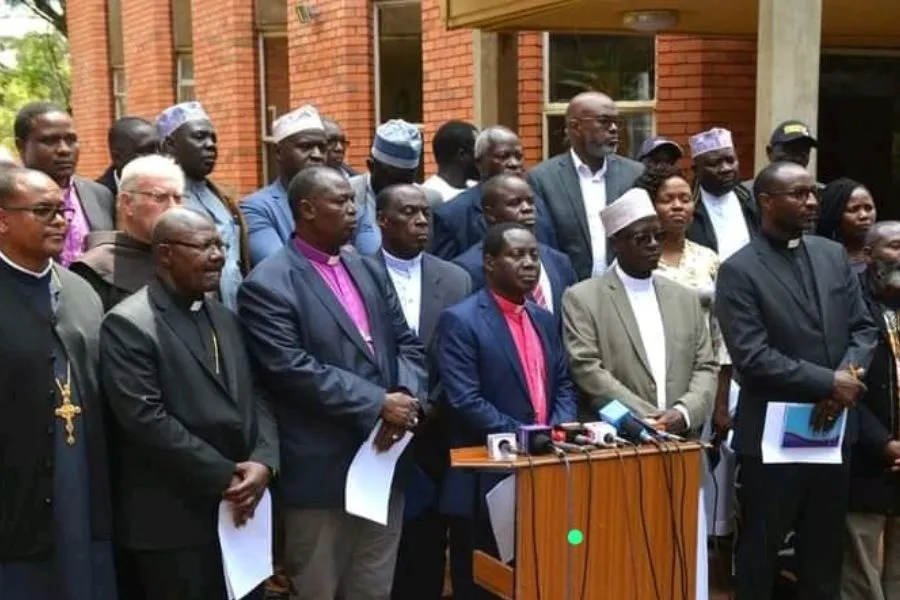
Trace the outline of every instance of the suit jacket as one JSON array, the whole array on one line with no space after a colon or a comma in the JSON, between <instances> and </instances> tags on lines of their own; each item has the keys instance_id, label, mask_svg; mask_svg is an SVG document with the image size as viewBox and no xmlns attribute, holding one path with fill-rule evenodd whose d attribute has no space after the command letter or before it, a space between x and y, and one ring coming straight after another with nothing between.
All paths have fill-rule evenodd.
<instances>
[{"instance_id":1,"label":"suit jacket","mask_svg":"<svg viewBox=\"0 0 900 600\"><path fill-rule=\"evenodd\" d=\"M381 232L376 222L376 201L374 196L370 197L369 176L368 173L350 177L350 183L353 190L357 212L357 227L352 243L361 254L368 256L372 255L381 247ZM426 196L432 215L443 202L439 193L433 190L419 186Z\"/></svg>"},{"instance_id":2,"label":"suit jacket","mask_svg":"<svg viewBox=\"0 0 900 600\"><path fill-rule=\"evenodd\" d=\"M279 177L274 182L258 190L240 202L239 207L246 223L251 266L255 266L280 249L290 238L295 228L295 223L288 201L288 193Z\"/></svg>"},{"instance_id":3,"label":"suit jacket","mask_svg":"<svg viewBox=\"0 0 900 600\"><path fill-rule=\"evenodd\" d=\"M814 236L804 236L803 241L811 266L819 305L808 302L792 268L765 236L759 236L723 263L717 277L715 310L741 389L735 424L734 450L739 454L758 457L768 401L816 403L832 394L834 371L854 365L868 370L879 332L867 312L856 276L852 273L846 252L838 243ZM844 443L852 443L856 437L856 411L851 411Z\"/></svg>"},{"instance_id":4,"label":"suit jacket","mask_svg":"<svg viewBox=\"0 0 900 600\"><path fill-rule=\"evenodd\" d=\"M699 185L695 185L694 194L695 208L694 217L686 232L687 239L718 252L718 244L714 228L705 205L702 201ZM751 239L758 235L760 225L758 211L750 189L739 183L734 190L740 204Z\"/></svg>"},{"instance_id":5,"label":"suit jacket","mask_svg":"<svg viewBox=\"0 0 900 600\"><path fill-rule=\"evenodd\" d=\"M118 186L116 181L115 168L111 164L95 182L105 187L110 191L114 198L118 195Z\"/></svg>"},{"instance_id":6,"label":"suit jacket","mask_svg":"<svg viewBox=\"0 0 900 600\"><path fill-rule=\"evenodd\" d=\"M569 258L561 252L543 244L539 244L539 253L542 266L551 284L553 308L558 322L562 309L562 299L564 291L576 282L576 277ZM483 288L485 284L483 268L483 243L479 242L454 259L454 263L464 268L472 278L473 286L475 290Z\"/></svg>"},{"instance_id":7,"label":"suit jacket","mask_svg":"<svg viewBox=\"0 0 900 600\"><path fill-rule=\"evenodd\" d=\"M26 301L9 278L6 264L0 264L0 336L4 341L0 346L0 507L0 563L46 557L51 553L56 536L53 515L45 500L54 497L54 459L54 433L57 421L52 408L60 402L54 386L53 363L48 359L57 343L62 346L71 365L74 401L81 406L82 412L75 422L76 434L87 440L90 495L91 535L94 541L109 540L112 534L104 419L99 382L99 335L103 309L99 299L87 283L66 269L54 267L52 276L58 295L54 326L48 327L47 317Z\"/></svg>"},{"instance_id":8,"label":"suit jacket","mask_svg":"<svg viewBox=\"0 0 900 600\"><path fill-rule=\"evenodd\" d=\"M457 305L444 311L438 325L438 365L451 418L450 447L483 446L489 433L515 432L520 425L534 424L536 415L529 396L525 375L520 363L514 342L504 318L489 290L483 288ZM552 315L531 302L526 302L525 308L541 339L545 356L548 423L552 425L573 421L576 416L576 400L569 373L569 364ZM440 507L446 514L471 515L475 498L483 502L484 494L503 477L496 475L477 475L468 470L450 469L442 489Z\"/></svg>"},{"instance_id":9,"label":"suit jacket","mask_svg":"<svg viewBox=\"0 0 900 600\"><path fill-rule=\"evenodd\" d=\"M116 200L112 193L105 186L79 176L75 175L72 180L91 231L101 231L114 230L116 222Z\"/></svg>"},{"instance_id":10,"label":"suit jacket","mask_svg":"<svg viewBox=\"0 0 900 600\"><path fill-rule=\"evenodd\" d=\"M482 186L480 184L465 190L449 201L440 204L433 214L432 252L445 260L453 260L475 244L482 241L487 231L488 227L483 215L482 198ZM535 196L535 206L537 214L537 221L535 225L535 235L539 241L552 247L557 245L556 236L552 225L547 216L547 211L541 198Z\"/></svg>"},{"instance_id":11,"label":"suit jacket","mask_svg":"<svg viewBox=\"0 0 900 600\"><path fill-rule=\"evenodd\" d=\"M205 301L205 310L213 327L222 374L218 376L210 365L198 329L189 314L156 279L147 286L112 309L104 319L101 335L102 382L107 400L116 418L117 455L114 466L116 533L119 543L128 548L144 550L164 550L205 544L217 540L216 519L221 496L230 483L236 463L251 460L277 470L279 462L277 437L274 423L264 399L255 390L237 318L217 301Z\"/></svg>"},{"instance_id":12,"label":"suit jacket","mask_svg":"<svg viewBox=\"0 0 900 600\"><path fill-rule=\"evenodd\" d=\"M570 151L566 151L539 164L529 171L528 179L537 195L544 199L552 226L556 232L559 240L558 248L569 256L579 280L591 277L593 269L593 254L587 218L579 180ZM617 155L609 155L606 159L606 200L608 206L632 186L644 169L642 163ZM608 251L607 262L611 262L612 256Z\"/></svg>"},{"instance_id":13,"label":"suit jacket","mask_svg":"<svg viewBox=\"0 0 900 600\"><path fill-rule=\"evenodd\" d=\"M615 269L610 269L602 275L579 283L568 290L563 299L564 341L570 357L573 379L582 396L591 406L592 414L609 400L619 399L641 417L658 411L656 400L657 385L665 385L666 408L681 404L688 410L691 429L699 429L711 414L717 385L718 364L713 354L707 325L695 291L663 277L653 279L664 329L666 357L666 382L657 382L653 379L648 358L626 290Z\"/></svg>"},{"instance_id":14,"label":"suit jacket","mask_svg":"<svg viewBox=\"0 0 900 600\"><path fill-rule=\"evenodd\" d=\"M286 504L300 508L343 508L346 472L359 447L378 423L386 392L403 389L423 400L427 389L424 347L407 325L400 304L389 281L356 253L345 252L340 255L366 306L375 351L374 356L343 307L311 263L290 243L256 268L245 281L238 294L239 313L256 371L270 398L279 429L283 469L280 481Z\"/></svg>"},{"instance_id":15,"label":"suit jacket","mask_svg":"<svg viewBox=\"0 0 900 600\"><path fill-rule=\"evenodd\" d=\"M139 241L122 231L103 231L89 234L86 240L86 251L78 260L69 265L69 270L86 280L99 296L106 312L114 306L146 285L155 278L156 268L153 259L151 246Z\"/></svg>"}]
</instances>

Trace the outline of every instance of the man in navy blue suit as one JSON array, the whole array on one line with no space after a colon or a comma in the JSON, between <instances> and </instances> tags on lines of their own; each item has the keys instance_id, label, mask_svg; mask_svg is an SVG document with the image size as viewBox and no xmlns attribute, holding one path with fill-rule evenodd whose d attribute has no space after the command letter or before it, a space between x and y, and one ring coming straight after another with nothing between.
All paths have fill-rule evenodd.
<instances>
[{"instance_id":1,"label":"man in navy blue suit","mask_svg":"<svg viewBox=\"0 0 900 600\"><path fill-rule=\"evenodd\" d=\"M514 432L520 425L537 424L553 425L574 420L576 416L576 399L569 373L569 367L554 317L528 299L540 279L539 245L530 230L519 223L502 223L491 228L484 239L484 268L486 287L444 312L438 324L437 361L450 419L450 446L455 447L483 445L489 433ZM495 552L484 501L484 494L502 479L503 475L481 475L450 468L441 493L440 508L451 520L451 563L454 597L473 600L490 596L472 582L472 549L480 548Z\"/></svg>"},{"instance_id":2,"label":"man in navy blue suit","mask_svg":"<svg viewBox=\"0 0 900 600\"><path fill-rule=\"evenodd\" d=\"M434 211L431 253L445 260L451 261L475 244L482 240L488 228L482 210L482 193L483 185L479 184L467 190L440 206ZM504 126L494 126L484 129L475 139L475 159L482 183L497 175L505 173L524 177L524 159L521 141L514 132ZM556 247L556 237L542 200L535 199L537 218L534 232L539 241L552 247Z\"/></svg>"},{"instance_id":3,"label":"man in navy blue suit","mask_svg":"<svg viewBox=\"0 0 900 600\"><path fill-rule=\"evenodd\" d=\"M534 233L536 222L535 196L528 182L518 175L501 174L493 177L482 185L482 202L484 218L489 227L500 223L519 223ZM543 308L559 315L564 290L576 282L576 277L568 256L538 241L538 248L540 264L540 276L538 284L528 297ZM485 286L485 277L483 268L484 242L478 242L455 259L454 263L464 268L472 278L473 291Z\"/></svg>"}]
</instances>

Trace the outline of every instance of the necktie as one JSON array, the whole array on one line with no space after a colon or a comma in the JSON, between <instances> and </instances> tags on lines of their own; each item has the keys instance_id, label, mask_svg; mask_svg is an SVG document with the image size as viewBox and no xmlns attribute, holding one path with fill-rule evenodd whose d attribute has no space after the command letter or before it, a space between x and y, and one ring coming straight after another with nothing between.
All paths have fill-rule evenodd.
<instances>
[{"instance_id":1,"label":"necktie","mask_svg":"<svg viewBox=\"0 0 900 600\"><path fill-rule=\"evenodd\" d=\"M535 302L541 307L545 309L549 309L548 303L539 283L532 289L532 297Z\"/></svg>"}]
</instances>

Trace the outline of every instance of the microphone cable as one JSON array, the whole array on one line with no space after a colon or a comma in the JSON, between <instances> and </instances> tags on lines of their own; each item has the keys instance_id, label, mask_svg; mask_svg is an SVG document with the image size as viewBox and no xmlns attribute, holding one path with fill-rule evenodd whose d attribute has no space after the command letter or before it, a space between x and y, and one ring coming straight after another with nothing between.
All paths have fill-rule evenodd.
<instances>
[{"instance_id":1,"label":"microphone cable","mask_svg":"<svg viewBox=\"0 0 900 600\"><path fill-rule=\"evenodd\" d=\"M626 476L626 466L622 452L617 445L614 450L620 464L620 470L625 498L625 502L626 518L629 525L626 538L632 573L632 582L633 600L638 600L637 581L637 569L634 549L632 544L631 525L633 522L630 500L628 496L628 480Z\"/></svg>"},{"instance_id":2,"label":"microphone cable","mask_svg":"<svg viewBox=\"0 0 900 600\"><path fill-rule=\"evenodd\" d=\"M567 531L571 531L574 525L574 495L572 489L572 484L571 465L568 456L565 452L560 451L557 456L564 463L566 475L566 491ZM566 584L566 591L565 600L572 600L573 588L573 580L572 573L574 546L570 543L566 543L567 549L565 562Z\"/></svg>"},{"instance_id":3,"label":"microphone cable","mask_svg":"<svg viewBox=\"0 0 900 600\"><path fill-rule=\"evenodd\" d=\"M593 493L593 467L591 449L583 446L582 451L585 455L587 464L588 478L587 513L585 532L584 549L584 557L581 584L581 600L585 600L586 596L587 582L589 567L591 532L592 521Z\"/></svg>"},{"instance_id":4,"label":"microphone cable","mask_svg":"<svg viewBox=\"0 0 900 600\"><path fill-rule=\"evenodd\" d=\"M638 468L639 494L639 504L641 515L641 524L645 549L651 573L656 600L662 600L662 595L660 591L658 578L653 559L652 552L647 525L646 511L644 501L645 496L644 483L644 475L641 460L641 454L637 446L634 446L634 454Z\"/></svg>"},{"instance_id":5,"label":"microphone cable","mask_svg":"<svg viewBox=\"0 0 900 600\"><path fill-rule=\"evenodd\" d=\"M528 461L531 480L531 510L532 548L536 588L536 596L537 600L542 600L541 580L540 576L537 536L537 525L536 510L537 502L535 468L533 458L530 454L526 455Z\"/></svg>"},{"instance_id":6,"label":"microphone cable","mask_svg":"<svg viewBox=\"0 0 900 600\"><path fill-rule=\"evenodd\" d=\"M675 490L676 482L672 452L673 447L680 452L680 447L673 442L663 441L661 443L664 454L663 462L668 491L670 500L671 516L675 546L674 550L678 556L680 575L680 585L683 597L688 598L688 582L687 577L688 573L687 556L685 544L684 504L686 499L686 473L683 462L683 455L681 465L681 475L682 481L680 497L681 519L675 515ZM674 578L674 560L673 562L673 580Z\"/></svg>"}]
</instances>

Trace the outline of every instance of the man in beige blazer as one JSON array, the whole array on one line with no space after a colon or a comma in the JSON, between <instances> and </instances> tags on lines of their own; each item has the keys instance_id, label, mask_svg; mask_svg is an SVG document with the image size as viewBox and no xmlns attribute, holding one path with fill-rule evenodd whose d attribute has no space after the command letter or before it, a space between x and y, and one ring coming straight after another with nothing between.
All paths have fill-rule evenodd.
<instances>
[{"instance_id":1,"label":"man in beige blazer","mask_svg":"<svg viewBox=\"0 0 900 600\"><path fill-rule=\"evenodd\" d=\"M707 327L695 292L672 281L651 275L659 262L663 232L649 196L644 190L632 189L600 213L617 260L603 275L586 280L570 288L563 297L564 342L570 357L572 377L583 399L589 402L592 413L612 399L618 399L640 416L658 421L658 426L674 433L700 429L711 414L717 382L718 365L713 354Z\"/></svg>"}]
</instances>

